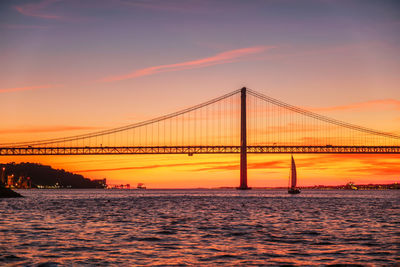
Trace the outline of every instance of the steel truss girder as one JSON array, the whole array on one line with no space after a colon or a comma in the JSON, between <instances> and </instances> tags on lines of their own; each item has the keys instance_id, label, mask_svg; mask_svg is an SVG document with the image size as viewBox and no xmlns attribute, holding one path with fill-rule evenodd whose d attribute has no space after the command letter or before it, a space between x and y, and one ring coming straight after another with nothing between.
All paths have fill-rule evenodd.
<instances>
[{"instance_id":1,"label":"steel truss girder","mask_svg":"<svg viewBox=\"0 0 400 267\"><path fill-rule=\"evenodd\" d=\"M213 154L236 153L240 153L240 146L169 146L115 147L86 147L0 147L0 156L35 155L97 155L128 154L186 154L190 155L197 154ZM299 153L310 154L314 153L339 154L400 154L400 146L247 146L247 153L291 153L295 154Z\"/></svg>"}]
</instances>

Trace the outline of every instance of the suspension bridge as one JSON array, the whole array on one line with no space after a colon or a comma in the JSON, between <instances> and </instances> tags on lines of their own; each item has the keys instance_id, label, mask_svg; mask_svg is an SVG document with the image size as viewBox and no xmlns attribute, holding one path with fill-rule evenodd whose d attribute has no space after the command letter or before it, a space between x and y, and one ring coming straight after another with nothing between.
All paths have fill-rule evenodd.
<instances>
[{"instance_id":1,"label":"suspension bridge","mask_svg":"<svg viewBox=\"0 0 400 267\"><path fill-rule=\"evenodd\" d=\"M241 88L225 95L186 109L150 120L121 127L79 135L35 141L0 144L0 156L35 155L92 155L125 154L186 154L190 156L194 154L232 153L240 154L240 189L248 189L247 182L247 153L315 153L400 154L400 135L380 131L334 119L288 104L255 91L245 88Z\"/></svg>"}]
</instances>

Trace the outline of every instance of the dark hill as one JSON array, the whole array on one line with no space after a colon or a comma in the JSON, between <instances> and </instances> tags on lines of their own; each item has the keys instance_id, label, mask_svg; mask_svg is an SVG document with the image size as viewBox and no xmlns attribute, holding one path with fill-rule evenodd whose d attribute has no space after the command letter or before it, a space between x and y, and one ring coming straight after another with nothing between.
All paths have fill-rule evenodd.
<instances>
[{"instance_id":1,"label":"dark hill","mask_svg":"<svg viewBox=\"0 0 400 267\"><path fill-rule=\"evenodd\" d=\"M32 187L45 186L55 186L56 184L61 188L104 188L101 184L97 182L84 177L82 175L74 174L70 172L63 170L54 169L50 166L43 165L34 163L10 163L6 164L0 164L0 173L3 166L5 169L5 173L4 177L7 178L7 176L14 174L17 180L20 177L30 177Z\"/></svg>"}]
</instances>

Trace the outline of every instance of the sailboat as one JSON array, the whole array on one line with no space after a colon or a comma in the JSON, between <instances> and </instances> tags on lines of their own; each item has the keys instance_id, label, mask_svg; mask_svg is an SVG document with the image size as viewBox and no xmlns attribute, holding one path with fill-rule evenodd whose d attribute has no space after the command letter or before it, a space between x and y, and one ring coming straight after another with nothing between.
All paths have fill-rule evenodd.
<instances>
[{"instance_id":1,"label":"sailboat","mask_svg":"<svg viewBox=\"0 0 400 267\"><path fill-rule=\"evenodd\" d=\"M296 188L297 180L297 175L295 162L293 158L293 156L291 156L291 170L289 179L290 183L290 187L288 189L288 193L291 194L298 194L301 192L299 188Z\"/></svg>"}]
</instances>

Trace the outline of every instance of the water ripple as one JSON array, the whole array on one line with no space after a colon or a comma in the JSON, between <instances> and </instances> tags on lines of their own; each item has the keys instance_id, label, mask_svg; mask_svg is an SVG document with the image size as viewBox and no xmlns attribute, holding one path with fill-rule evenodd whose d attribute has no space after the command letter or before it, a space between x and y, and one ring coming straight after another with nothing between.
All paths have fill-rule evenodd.
<instances>
[{"instance_id":1,"label":"water ripple","mask_svg":"<svg viewBox=\"0 0 400 267\"><path fill-rule=\"evenodd\" d=\"M297 197L288 196L285 191L253 190L249 192L229 190L148 190L140 192L133 190L19 190L27 198L21 199L5 199L0 201L0 265L20 266L109 265L171 265L176 266L199 265L329 265L334 266L347 265L362 266L367 262L372 265L395 265L400 261L399 252L400 238L398 234L400 215L399 191L305 191Z\"/></svg>"}]
</instances>

